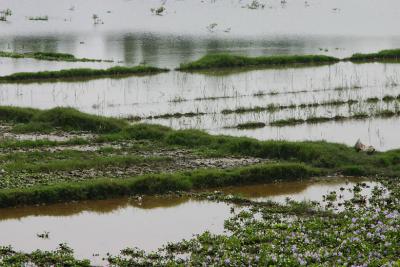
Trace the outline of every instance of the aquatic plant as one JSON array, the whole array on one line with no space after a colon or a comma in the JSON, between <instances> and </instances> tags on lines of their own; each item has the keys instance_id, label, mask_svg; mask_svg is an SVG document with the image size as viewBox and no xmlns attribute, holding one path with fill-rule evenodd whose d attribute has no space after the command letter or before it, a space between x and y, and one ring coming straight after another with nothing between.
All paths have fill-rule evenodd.
<instances>
[{"instance_id":1,"label":"aquatic plant","mask_svg":"<svg viewBox=\"0 0 400 267\"><path fill-rule=\"evenodd\" d=\"M396 266L400 265L399 236L400 215L398 211L399 199L398 180L385 183L394 194L388 197L385 193L386 189L381 187L374 187L372 196L368 198L358 191L363 185L356 185L353 189L353 196L351 200L340 202L343 210L334 212L334 200L337 196L336 192L331 192L325 201L326 205L322 208L321 203L311 203L290 201L283 207L270 202L254 202L235 196L216 196L215 199L248 207L232 213L232 217L226 220L224 225L225 233L221 234L214 234L207 232L197 235L190 239L168 244L156 252L148 253L139 249L128 248L122 251L120 255L111 256L107 259L111 265L121 266L138 265L161 266L178 265L199 266L203 264L213 266L327 266L339 264L345 266ZM189 256L181 258L183 254Z\"/></svg>"}]
</instances>

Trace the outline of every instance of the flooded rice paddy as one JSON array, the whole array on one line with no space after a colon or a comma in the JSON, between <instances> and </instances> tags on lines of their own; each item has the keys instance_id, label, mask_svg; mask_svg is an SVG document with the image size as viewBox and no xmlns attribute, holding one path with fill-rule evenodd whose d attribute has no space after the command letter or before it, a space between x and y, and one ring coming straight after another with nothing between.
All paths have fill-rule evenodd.
<instances>
[{"instance_id":1,"label":"flooded rice paddy","mask_svg":"<svg viewBox=\"0 0 400 267\"><path fill-rule=\"evenodd\" d=\"M102 115L120 117L142 117L144 122L160 124L179 129L193 128L206 130L215 134L229 134L254 137L263 140L271 139L286 140L325 140L353 145L358 138L374 146L379 150L387 150L397 148L400 142L395 133L399 131L398 118L368 118L363 120L312 124L284 127L276 127L268 126L261 129L243 130L226 129L247 122L262 122L268 124L277 120L293 118L348 116L360 113L372 114L384 110L398 111L400 90L400 64L378 63L356 64L344 62L332 65L301 68L270 69L228 73L194 74L174 71L167 73L150 76L118 79L103 79L87 81L17 84L0 84L0 104L46 109L58 106L70 106L86 112ZM270 105L295 105L299 107L275 111L259 111L225 114L225 110L235 111L242 108L265 107ZM350 104L300 108L301 104L310 105L327 102L344 101L349 100L358 102ZM169 115L177 113L192 113L190 117L185 116L155 119L147 119L151 116ZM393 101L385 102L380 100L386 96L394 97ZM379 98L377 102L367 102L371 98Z\"/></svg>"},{"instance_id":2,"label":"flooded rice paddy","mask_svg":"<svg viewBox=\"0 0 400 267\"><path fill-rule=\"evenodd\" d=\"M0 213L0 239L2 245L9 244L24 251L32 251L36 249L54 249L61 243L66 243L74 248L77 257L91 259L93 263L101 264L103 258L107 253L118 254L119 250L128 247L137 247L150 251L155 250L169 242L177 241L190 238L194 235L207 231L214 233L222 233L224 229L224 220L230 217L231 204L191 199L187 197L157 197L145 196L141 200L128 198L74 203L43 206L2 209ZM227 194L239 194L247 198L258 201L272 200L281 203L285 203L287 198L298 201L323 201L323 196L335 190L342 195L340 201L349 200L353 195L350 191L357 182L363 181L367 184L362 193L367 196L371 195L372 188L380 183L366 181L359 179L328 178L315 180L284 182L253 186L233 187L218 189ZM40 238L36 236L48 232L49 238Z\"/></svg>"},{"instance_id":3,"label":"flooded rice paddy","mask_svg":"<svg viewBox=\"0 0 400 267\"><path fill-rule=\"evenodd\" d=\"M182 63L197 59L205 54L227 52L249 56L287 54L325 54L343 58L358 52L371 52L400 47L399 30L397 26L399 3L393 0L380 3L371 0L333 1L267 1L254 8L251 1L166 1L162 3L155 1L76 1L63 0L56 3L48 0L39 0L35 2L6 0L1 2L0 8L10 8L13 12L6 22L0 24L0 51L33 52L38 51L71 53L78 57L113 60L112 63L38 61L33 59L0 58L0 76L17 72L55 70L71 68L106 68L117 64L128 65L146 64L174 69ZM49 83L17 84L0 84L0 105L11 105L46 109L58 106L70 106L89 113L120 117L147 117L157 115L181 113L207 113L200 116L145 120L179 129L186 128L203 129L215 134L228 134L254 137L259 139L298 140L325 140L353 145L358 138L380 150L399 148L400 142L394 133L399 132L398 118L385 119L374 118L358 121L334 122L322 124L293 126L280 128L268 126L262 129L240 131L225 128L252 121L268 123L280 119L322 116L334 117L389 109L397 113L398 103L359 104L348 106L284 110L279 112L255 112L243 114L220 114L224 110L258 106L314 103L326 101L355 99L361 102L367 98L400 95L400 64L379 63L357 64L342 62L334 65L302 68L289 68L194 74L174 71L153 76ZM162 15L155 15L149 10L162 5L167 9ZM33 16L48 16L48 21L34 21L26 19ZM100 17L100 23L93 23L93 13ZM379 18L380 23L372 23L374 18ZM191 15L195 9L196 17Z\"/></svg>"},{"instance_id":4,"label":"flooded rice paddy","mask_svg":"<svg viewBox=\"0 0 400 267\"><path fill-rule=\"evenodd\" d=\"M390 62L356 64L344 61L335 64L301 67L208 71L200 73L181 72L174 69L181 64L195 60L207 54L226 53L250 56L317 54L345 58L355 53L369 53L387 49L400 48L400 2L396 0L309 0L305 1L257 0L176 0L170 1L148 0L18 0L1 0L0 10L10 9L13 13L4 21L0 21L0 51L21 53L42 52L70 53L79 58L109 60L113 62L70 62L0 57L0 76L21 72L31 72L81 68L105 69L117 65L129 66L144 65L169 68L170 72L146 76L60 81L25 83L0 83L0 106L14 106L47 109L55 107L72 107L84 112L112 117L135 118L131 123L144 122L164 125L177 129L201 129L210 133L252 137L261 140L288 140L292 141L321 140L354 145L357 139L382 151L400 148L400 63ZM231 217L231 204L185 197L160 197L144 196L143 199L129 198L4 209L0 209L0 245L10 245L18 250L29 252L38 249L56 249L59 243L66 243L74 249L77 257L90 259L94 264L101 264L108 253L117 254L126 247L138 247L147 251L156 250L169 242L176 242L204 232L220 233L224 232L224 221ZM353 197L352 187L362 180L365 184L361 192L368 197L378 183L360 179L338 178L318 179L216 189L228 194L238 194L255 201L274 201L285 204L288 199L322 202L331 191L339 192L339 203ZM352 117L363 114L361 119L307 123L278 127L269 125L280 120L319 118ZM265 127L254 129L237 129L237 125L250 122L264 123ZM151 11L161 6L166 9L159 14ZM19 135L19 139L32 139L31 135ZM390 113L397 115L389 116L375 116ZM47 18L35 21L35 17ZM62 136L58 141L67 140Z\"/></svg>"}]
</instances>

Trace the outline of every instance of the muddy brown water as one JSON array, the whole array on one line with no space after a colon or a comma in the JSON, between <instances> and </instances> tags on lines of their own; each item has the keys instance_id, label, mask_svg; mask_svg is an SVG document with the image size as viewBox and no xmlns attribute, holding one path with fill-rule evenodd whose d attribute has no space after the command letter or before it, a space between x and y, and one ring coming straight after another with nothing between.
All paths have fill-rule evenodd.
<instances>
[{"instance_id":1,"label":"muddy brown water","mask_svg":"<svg viewBox=\"0 0 400 267\"><path fill-rule=\"evenodd\" d=\"M59 243L66 243L73 247L78 258L87 258L98 264L103 264L102 258L109 252L116 255L121 249L128 247L138 247L148 251L155 250L168 242L178 241L206 231L214 233L223 233L223 221L230 216L230 204L196 200L185 197L156 197L144 196L142 201L127 198L52 205L45 206L4 209L0 210L0 245L11 245L18 250L27 251L38 249L55 249ZM258 201L271 200L284 203L287 197L297 201L306 200L321 201L323 195L334 190L338 191L341 186L347 189L343 191L344 199L350 198L352 194L346 190L352 188L355 183L364 180L358 179L331 178L324 179L275 183L271 184L224 188L218 189L228 194L239 194ZM370 194L372 188L378 183L366 181L369 188L363 189L365 194ZM38 239L37 235L45 232L49 232L49 239Z\"/></svg>"}]
</instances>

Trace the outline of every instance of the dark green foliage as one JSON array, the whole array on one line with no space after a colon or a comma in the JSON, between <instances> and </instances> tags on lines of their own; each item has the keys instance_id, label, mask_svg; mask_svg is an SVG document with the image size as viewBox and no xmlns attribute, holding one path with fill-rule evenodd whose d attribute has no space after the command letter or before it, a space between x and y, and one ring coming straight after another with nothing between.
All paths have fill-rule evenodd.
<instances>
[{"instance_id":1,"label":"dark green foliage","mask_svg":"<svg viewBox=\"0 0 400 267\"><path fill-rule=\"evenodd\" d=\"M181 64L178 70L197 70L210 69L227 68L254 67L277 66L281 66L299 64L312 64L331 63L338 62L339 59L332 57L321 55L290 55L274 56L254 57L250 57L227 54L211 54L207 55L196 61L185 64Z\"/></svg>"}]
</instances>

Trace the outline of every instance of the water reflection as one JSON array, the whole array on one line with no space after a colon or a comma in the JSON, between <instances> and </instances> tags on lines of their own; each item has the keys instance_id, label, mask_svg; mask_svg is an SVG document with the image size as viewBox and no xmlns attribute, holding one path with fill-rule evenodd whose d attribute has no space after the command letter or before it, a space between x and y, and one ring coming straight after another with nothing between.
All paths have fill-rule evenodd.
<instances>
[{"instance_id":1,"label":"water reflection","mask_svg":"<svg viewBox=\"0 0 400 267\"><path fill-rule=\"evenodd\" d=\"M145 196L141 201L127 198L30 207L0 209L0 239L2 245L9 244L20 250L29 251L37 249L55 249L60 242L66 242L74 248L78 257L91 259L96 263L101 263L101 258L108 252L115 254L122 248L136 246L148 250L154 250L166 243L180 240L184 238L189 238L195 233L201 233L208 230L214 233L223 233L223 221L230 216L230 206L224 203L217 203L190 199L186 197L157 197ZM260 185L233 187L218 189L228 194L233 193L242 195L258 201L263 200L272 200L284 203L287 197L298 201L307 200L321 201L324 194L345 187L344 191L339 192L345 196L341 200L349 199L352 194L347 190L363 179L328 178L323 179L283 182ZM370 195L372 188L378 183L365 181L368 188L364 189L363 194ZM40 239L35 235L46 231L50 232L50 239ZM92 253L100 253L100 257L94 257Z\"/></svg>"}]
</instances>

